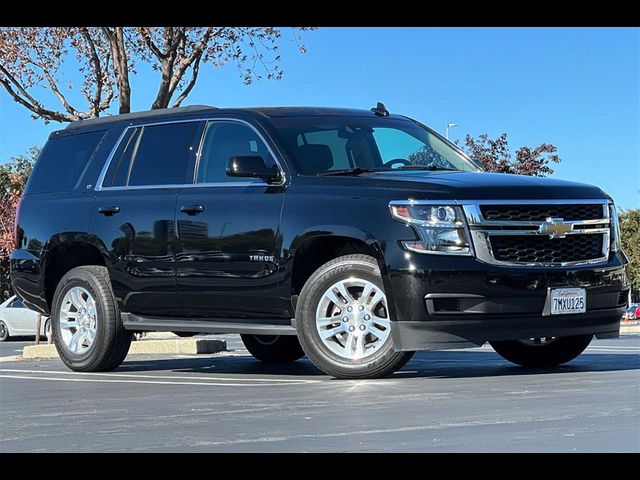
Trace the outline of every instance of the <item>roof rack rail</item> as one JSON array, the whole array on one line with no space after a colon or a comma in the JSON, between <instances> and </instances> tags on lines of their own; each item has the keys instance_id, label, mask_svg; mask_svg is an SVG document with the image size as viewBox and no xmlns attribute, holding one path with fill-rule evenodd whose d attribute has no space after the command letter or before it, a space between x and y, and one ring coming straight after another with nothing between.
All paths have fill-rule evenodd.
<instances>
[{"instance_id":1,"label":"roof rack rail","mask_svg":"<svg viewBox=\"0 0 640 480\"><path fill-rule=\"evenodd\" d=\"M65 130L72 130L78 128L89 126L95 126L120 121L143 119L166 115L197 112L200 111L216 109L217 107L202 105L189 105L191 106L169 108L159 109L106 116L75 121L70 123L66 126Z\"/></svg>"}]
</instances>

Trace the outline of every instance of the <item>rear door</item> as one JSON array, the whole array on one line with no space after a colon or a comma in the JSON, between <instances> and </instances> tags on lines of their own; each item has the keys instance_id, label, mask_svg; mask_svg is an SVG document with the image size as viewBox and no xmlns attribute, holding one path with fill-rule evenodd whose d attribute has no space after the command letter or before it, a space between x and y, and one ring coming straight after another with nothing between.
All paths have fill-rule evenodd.
<instances>
[{"instance_id":1,"label":"rear door","mask_svg":"<svg viewBox=\"0 0 640 480\"><path fill-rule=\"evenodd\" d=\"M176 289L175 256L176 231L175 226L176 192L184 181L188 161L193 152L193 142L199 125L197 121L154 124L127 128L97 190L92 227L92 232L104 241L112 260L112 283L116 297L120 300L122 311L143 315L160 316L172 316L180 313Z\"/></svg>"}]
</instances>

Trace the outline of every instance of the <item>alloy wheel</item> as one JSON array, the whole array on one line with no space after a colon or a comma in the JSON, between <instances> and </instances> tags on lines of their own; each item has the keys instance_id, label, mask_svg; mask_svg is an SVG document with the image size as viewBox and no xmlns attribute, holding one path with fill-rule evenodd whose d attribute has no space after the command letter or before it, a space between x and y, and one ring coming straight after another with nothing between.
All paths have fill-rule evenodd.
<instances>
[{"instance_id":1,"label":"alloy wheel","mask_svg":"<svg viewBox=\"0 0 640 480\"><path fill-rule=\"evenodd\" d=\"M95 300L92 296L85 288L79 287L72 287L65 295L62 301L59 317L59 327L62 340L69 351L74 354L79 355L85 354L92 346L96 338L98 320L96 304Z\"/></svg>"},{"instance_id":2,"label":"alloy wheel","mask_svg":"<svg viewBox=\"0 0 640 480\"><path fill-rule=\"evenodd\" d=\"M381 288L369 281L364 279L352 277L335 283L326 290L321 298L316 311L316 328L322 342L327 348L340 357L350 360L360 360L368 357L381 350L390 338L391 323L389 319L386 296Z\"/></svg>"}]
</instances>

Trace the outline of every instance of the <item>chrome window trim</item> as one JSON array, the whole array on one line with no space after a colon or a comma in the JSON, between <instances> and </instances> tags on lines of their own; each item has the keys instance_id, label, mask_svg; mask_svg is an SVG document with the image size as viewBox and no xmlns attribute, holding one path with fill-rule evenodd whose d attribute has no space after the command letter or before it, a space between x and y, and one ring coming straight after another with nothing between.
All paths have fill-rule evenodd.
<instances>
[{"instance_id":1,"label":"chrome window trim","mask_svg":"<svg viewBox=\"0 0 640 480\"><path fill-rule=\"evenodd\" d=\"M124 128L113 147L106 160L96 182L95 191L118 191L185 188L204 187L251 187L255 186L266 187L271 187L284 186L287 180L286 173L276 154L260 131L248 121L236 118L226 117L205 117L201 118L152 122L132 125L131 124ZM212 121L224 121L240 123L248 126L254 131L265 145L273 158L280 172L281 181L274 183L269 183L259 180L248 182L226 182L204 183L159 184L153 185L117 186L107 187L103 186L104 179L117 150L126 134L131 129L161 125L194 122L202 122L207 123ZM194 180L196 175L200 152L201 145L204 138L206 128L198 141L198 150L196 156L196 164L194 167Z\"/></svg>"},{"instance_id":2,"label":"chrome window trim","mask_svg":"<svg viewBox=\"0 0 640 480\"><path fill-rule=\"evenodd\" d=\"M607 263L611 249L611 225L610 210L611 200L604 198L598 199L524 199L510 200L506 199L492 200L461 200L451 199L429 200L418 200L412 199L391 201L388 205L453 205L462 207L465 217L472 250L476 259L488 264L509 267L527 267L540 268L577 266L602 264ZM495 259L492 251L490 239L491 235L500 236L518 235L548 236L537 231L544 221L486 221L481 214L480 205L570 205L572 204L598 204L603 206L603 218L594 220L575 220L563 222L573 229L565 235L582 234L599 234L603 236L602 254L600 258L579 261L550 263L532 262L509 262ZM508 230L499 229L496 227L524 227L524 225L532 229ZM601 228L579 228L587 225L607 225Z\"/></svg>"}]
</instances>

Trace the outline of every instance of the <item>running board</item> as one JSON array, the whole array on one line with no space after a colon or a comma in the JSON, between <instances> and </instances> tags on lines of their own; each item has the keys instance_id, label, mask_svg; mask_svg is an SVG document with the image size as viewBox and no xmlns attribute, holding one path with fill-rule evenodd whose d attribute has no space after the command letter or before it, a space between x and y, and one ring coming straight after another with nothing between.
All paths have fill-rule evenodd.
<instances>
[{"instance_id":1,"label":"running board","mask_svg":"<svg viewBox=\"0 0 640 480\"><path fill-rule=\"evenodd\" d=\"M163 331L180 332L213 333L268 335L296 335L296 329L289 325L247 323L247 320L241 321L210 319L196 319L153 317L144 317L129 313L121 313L122 322L125 330L146 331Z\"/></svg>"}]
</instances>

